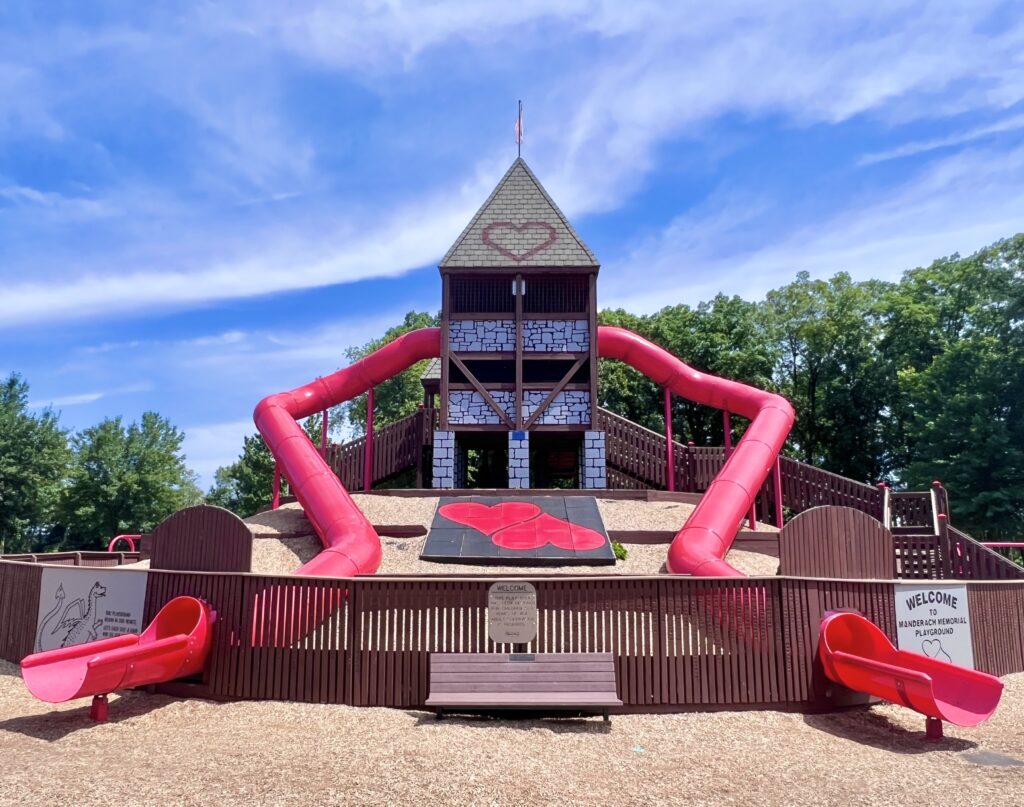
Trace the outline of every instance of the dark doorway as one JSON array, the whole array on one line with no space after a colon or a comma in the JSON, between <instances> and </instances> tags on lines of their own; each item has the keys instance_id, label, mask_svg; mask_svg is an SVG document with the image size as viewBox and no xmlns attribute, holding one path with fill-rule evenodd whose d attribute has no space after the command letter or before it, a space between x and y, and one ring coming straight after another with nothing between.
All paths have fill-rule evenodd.
<instances>
[{"instance_id":1,"label":"dark doorway","mask_svg":"<svg viewBox=\"0 0 1024 807\"><path fill-rule=\"evenodd\" d=\"M579 487L579 457L582 441L581 435L576 433L554 432L531 432L530 440L531 487L536 488L574 489Z\"/></svg>"},{"instance_id":2,"label":"dark doorway","mask_svg":"<svg viewBox=\"0 0 1024 807\"><path fill-rule=\"evenodd\" d=\"M504 489L508 487L508 438L506 432L461 432L457 438L459 449L463 451L465 456L465 487L472 488Z\"/></svg>"}]
</instances>

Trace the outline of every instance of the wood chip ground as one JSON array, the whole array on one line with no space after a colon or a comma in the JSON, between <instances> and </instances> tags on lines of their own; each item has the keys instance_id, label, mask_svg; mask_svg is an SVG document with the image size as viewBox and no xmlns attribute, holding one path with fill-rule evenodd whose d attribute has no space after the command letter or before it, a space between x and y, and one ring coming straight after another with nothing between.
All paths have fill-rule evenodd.
<instances>
[{"instance_id":1,"label":"wood chip ground","mask_svg":"<svg viewBox=\"0 0 1024 807\"><path fill-rule=\"evenodd\" d=\"M947 739L934 745L923 742L923 717L902 708L886 705L815 717L768 711L614 716L610 727L595 719L503 720L455 717L437 723L431 714L414 711L272 702L215 703L130 692L110 698L110 723L91 724L86 700L55 706L38 702L27 693L13 665L0 661L0 805L328 805L332 804L501 805L913 805L917 807L1007 807L1024 803L1024 767L1013 765L1024 758L1024 675L1008 676L1002 704L991 721L970 730L947 726Z\"/></svg>"}]
</instances>

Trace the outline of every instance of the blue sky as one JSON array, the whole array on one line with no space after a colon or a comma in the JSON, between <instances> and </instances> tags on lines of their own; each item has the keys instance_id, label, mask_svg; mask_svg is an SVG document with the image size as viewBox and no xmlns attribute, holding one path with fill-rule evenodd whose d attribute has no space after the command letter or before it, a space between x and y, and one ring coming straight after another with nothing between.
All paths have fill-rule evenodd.
<instances>
[{"instance_id":1,"label":"blue sky","mask_svg":"<svg viewBox=\"0 0 1024 807\"><path fill-rule=\"evenodd\" d=\"M440 301L436 263L515 156L512 134L517 98L526 106L524 156L602 262L599 303L644 312L677 302L695 303L720 291L754 298L803 271L889 279L944 254L968 252L1024 228L1024 15L1018 2L645 2L534 1L212 3L8 2L0 6L0 376L17 370L30 381L34 406L54 405L69 428L155 409L186 430L188 460L207 485L215 468L235 458L258 399L337 368L345 346L372 338L412 308L435 310Z\"/></svg>"}]
</instances>

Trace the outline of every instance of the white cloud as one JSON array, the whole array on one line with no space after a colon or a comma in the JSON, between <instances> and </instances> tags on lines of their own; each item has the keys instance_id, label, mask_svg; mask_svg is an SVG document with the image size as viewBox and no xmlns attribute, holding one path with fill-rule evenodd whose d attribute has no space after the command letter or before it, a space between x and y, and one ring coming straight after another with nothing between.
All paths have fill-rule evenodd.
<instances>
[{"instance_id":1,"label":"white cloud","mask_svg":"<svg viewBox=\"0 0 1024 807\"><path fill-rule=\"evenodd\" d=\"M967 144L991 135L1015 131L1024 128L1024 115L1017 115L988 124L945 137L913 142L890 149L864 155L857 164L866 165L911 156L948 147Z\"/></svg>"},{"instance_id":2,"label":"white cloud","mask_svg":"<svg viewBox=\"0 0 1024 807\"><path fill-rule=\"evenodd\" d=\"M613 266L602 288L602 305L649 312L677 302L693 303L723 292L756 300L768 290L791 281L799 270L821 278L845 270L858 279L897 279L902 272L956 251L964 255L1024 228L1024 147L1007 154L978 150L956 155L932 165L902 186L852 201L848 207L829 217L778 233L777 222L758 220L769 207L760 199L747 204L733 196L695 214L678 218L657 237L639 245L625 260ZM728 252L734 235L745 231L746 245ZM754 232L760 243L748 244Z\"/></svg>"},{"instance_id":3,"label":"white cloud","mask_svg":"<svg viewBox=\"0 0 1024 807\"><path fill-rule=\"evenodd\" d=\"M104 390L80 393L61 395L48 400L29 402L29 408L58 407L73 406L91 403L108 398L151 391L154 385L149 382L139 382Z\"/></svg>"},{"instance_id":4,"label":"white cloud","mask_svg":"<svg viewBox=\"0 0 1024 807\"><path fill-rule=\"evenodd\" d=\"M834 125L862 115L881 122L1004 109L1024 99L1024 19L1010 17L992 34L981 26L997 1L861 4L842 2L778 2L755 9L744 3L624 3L596 0L423 3L389 2L301 2L282 7L253 2L236 12L208 3L181 20L154 13L136 26L90 32L65 28L53 35L62 47L37 47L42 41L0 41L26 65L0 71L0 89L9 86L18 98L34 92L35 121L53 120L52 132L68 137L58 101L79 92L86 101L105 89L98 71L82 89L75 59L108 54L115 89L136 88L148 101L187 117L192 126L178 156L187 171L182 188L163 188L163 198L137 211L152 189L150 180L135 180L111 198L95 198L98 209L120 211L110 244L69 260L64 256L3 267L11 275L0 290L1 327L167 308L206 306L218 301L397 275L438 259L506 166L490 143L467 177L415 192L383 187L380 192L415 198L393 212L382 199L364 203L341 198L318 171L319 145L292 115L285 74L312 65L339 81L357 81L382 104L381 116L411 87L401 79L419 70L427 87L432 76L459 89L448 63L498 76L495 63L541 62L562 51L586 54L550 72L536 70L523 83L529 121L527 155L569 216L615 209L665 165L661 147L687 139L718 142L717 122L728 117L740 120L776 119L793 126ZM259 208L252 200L281 201L279 216L223 223L224 209ZM415 123L426 133L444 132L448 108L441 102ZM8 191L22 199L43 192L12 184ZM41 232L38 240L62 242L61 233Z\"/></svg>"},{"instance_id":5,"label":"white cloud","mask_svg":"<svg viewBox=\"0 0 1024 807\"><path fill-rule=\"evenodd\" d=\"M186 426L182 430L185 435L183 447L187 466L197 474L200 486L205 489L213 484L215 471L220 467L230 464L241 454L244 438L256 432L252 419L237 420Z\"/></svg>"}]
</instances>

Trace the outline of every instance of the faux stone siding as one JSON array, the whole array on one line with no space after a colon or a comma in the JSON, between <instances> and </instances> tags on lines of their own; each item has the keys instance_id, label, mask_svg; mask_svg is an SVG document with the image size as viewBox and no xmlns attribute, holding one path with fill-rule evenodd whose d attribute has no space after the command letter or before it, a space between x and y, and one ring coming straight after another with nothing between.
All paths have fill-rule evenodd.
<instances>
[{"instance_id":1,"label":"faux stone siding","mask_svg":"<svg viewBox=\"0 0 1024 807\"><path fill-rule=\"evenodd\" d=\"M584 352L589 350L590 344L589 323L585 320L543 320L523 320L523 347L525 351L544 352Z\"/></svg>"},{"instance_id":2,"label":"faux stone siding","mask_svg":"<svg viewBox=\"0 0 1024 807\"><path fill-rule=\"evenodd\" d=\"M586 431L580 451L580 479L581 487L587 489L603 489L607 487L606 472L605 433L600 431Z\"/></svg>"},{"instance_id":3,"label":"faux stone siding","mask_svg":"<svg viewBox=\"0 0 1024 807\"><path fill-rule=\"evenodd\" d=\"M476 390L468 391L449 391L449 398L448 419L450 423L467 424L497 424L501 423L499 416ZM515 419L515 392L510 390L488 390L489 394L511 419Z\"/></svg>"},{"instance_id":4,"label":"faux stone siding","mask_svg":"<svg viewBox=\"0 0 1024 807\"><path fill-rule=\"evenodd\" d=\"M540 416L537 423L542 424L583 424L591 422L590 411L590 395L588 391L576 390L561 391ZM524 420L529 419L537 408L545 399L550 392L539 390L526 390L524 394Z\"/></svg>"},{"instance_id":5,"label":"faux stone siding","mask_svg":"<svg viewBox=\"0 0 1024 807\"><path fill-rule=\"evenodd\" d=\"M529 432L509 432L508 441L508 487L515 489L530 488Z\"/></svg>"},{"instance_id":6,"label":"faux stone siding","mask_svg":"<svg viewBox=\"0 0 1024 807\"><path fill-rule=\"evenodd\" d=\"M497 320L456 320L449 323L449 350L457 352L486 352L513 351L515 347L515 320L505 319Z\"/></svg>"},{"instance_id":7,"label":"faux stone siding","mask_svg":"<svg viewBox=\"0 0 1024 807\"><path fill-rule=\"evenodd\" d=\"M434 488L454 488L456 480L455 470L456 466L456 455L455 434L451 431L444 431L434 430L433 453L432 482Z\"/></svg>"}]
</instances>

